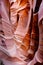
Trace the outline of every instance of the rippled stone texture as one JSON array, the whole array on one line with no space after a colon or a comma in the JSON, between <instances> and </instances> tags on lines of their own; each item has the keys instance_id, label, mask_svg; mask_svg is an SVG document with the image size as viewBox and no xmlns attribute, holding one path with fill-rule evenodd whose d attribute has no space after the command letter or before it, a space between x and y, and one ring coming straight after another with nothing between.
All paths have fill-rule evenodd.
<instances>
[{"instance_id":1,"label":"rippled stone texture","mask_svg":"<svg viewBox=\"0 0 43 65\"><path fill-rule=\"evenodd\" d=\"M43 58L42 55L43 57L43 52L42 54L43 50L43 15L42 11L43 11L43 6L42 5L43 1L42 0L38 1L40 0L0 0L0 58L3 62L5 65L15 65L13 64L18 65L28 65L26 64L30 65L34 65L36 62L36 65L39 61L39 63L42 62ZM39 5L41 4L41 6ZM40 8L41 8L42 8L41 10Z\"/></svg>"}]
</instances>

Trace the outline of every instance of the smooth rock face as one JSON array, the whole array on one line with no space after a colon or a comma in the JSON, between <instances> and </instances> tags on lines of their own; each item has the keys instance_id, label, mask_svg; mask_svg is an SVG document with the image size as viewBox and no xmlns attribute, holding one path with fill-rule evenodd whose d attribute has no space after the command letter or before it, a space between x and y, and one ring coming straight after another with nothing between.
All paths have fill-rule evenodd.
<instances>
[{"instance_id":1,"label":"smooth rock face","mask_svg":"<svg viewBox=\"0 0 43 65\"><path fill-rule=\"evenodd\" d=\"M43 61L43 0L37 1L39 0L0 0L0 60L4 61L2 63L5 65L33 65L37 62L42 63Z\"/></svg>"},{"instance_id":2,"label":"smooth rock face","mask_svg":"<svg viewBox=\"0 0 43 65\"><path fill-rule=\"evenodd\" d=\"M39 46L37 54L37 56L42 63L43 61L43 12L42 14L43 10L43 0L42 1L39 11L38 15L39 17L38 26L39 24Z\"/></svg>"}]
</instances>

